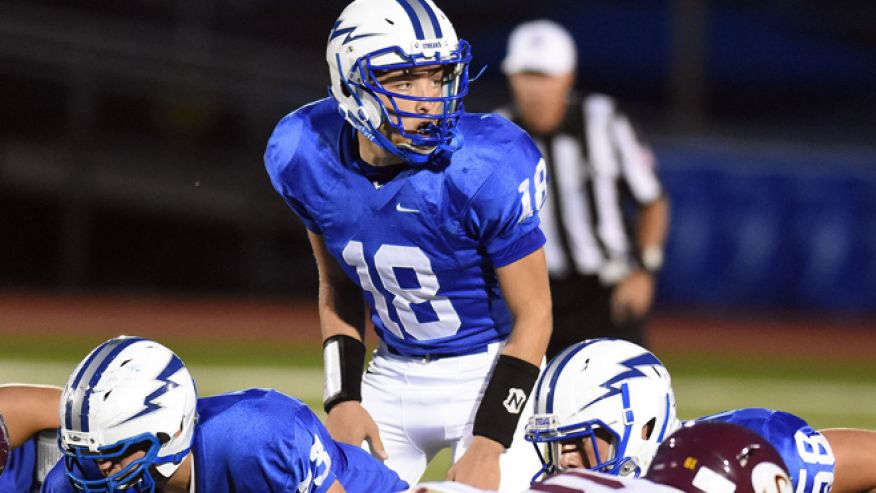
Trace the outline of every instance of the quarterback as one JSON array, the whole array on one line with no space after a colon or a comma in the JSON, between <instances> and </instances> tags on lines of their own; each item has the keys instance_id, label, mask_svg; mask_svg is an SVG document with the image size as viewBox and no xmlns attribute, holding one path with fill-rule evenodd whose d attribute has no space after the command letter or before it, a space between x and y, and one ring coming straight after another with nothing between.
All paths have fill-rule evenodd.
<instances>
[{"instance_id":1,"label":"quarterback","mask_svg":"<svg viewBox=\"0 0 876 493\"><path fill-rule=\"evenodd\" d=\"M676 418L674 396L668 371L654 354L635 344L617 339L591 339L569 347L550 362L539 380L535 394L535 413L527 426L527 439L534 443L543 463L542 475L571 467L585 467L623 476L637 476L649 469L655 449L674 431L685 425ZM714 422L740 425L762 436L778 451L788 469L794 490L799 493L848 493L870 490L876 486L876 432L856 429L832 429L816 431L802 419L788 412L749 407L698 418L694 422Z\"/></svg>"},{"instance_id":2,"label":"quarterback","mask_svg":"<svg viewBox=\"0 0 876 493\"><path fill-rule=\"evenodd\" d=\"M535 383L551 330L551 306L538 212L545 198L547 178L544 162L528 135L509 121L494 115L464 113L462 101L468 90L471 49L431 0L355 0L341 14L330 31L327 49L331 97L304 106L281 119L268 143L264 161L273 186L305 225L319 270L319 306L324 349L326 426L337 440L365 445L411 485L419 479L429 461L442 449L451 448L454 462L448 478L480 487L495 488L501 485L521 485L521 476L534 459L522 436L527 399ZM363 378L365 326L373 326L380 343ZM362 315L365 300L365 323L350 314ZM351 284L356 295L342 295Z\"/></svg>"}]
</instances>

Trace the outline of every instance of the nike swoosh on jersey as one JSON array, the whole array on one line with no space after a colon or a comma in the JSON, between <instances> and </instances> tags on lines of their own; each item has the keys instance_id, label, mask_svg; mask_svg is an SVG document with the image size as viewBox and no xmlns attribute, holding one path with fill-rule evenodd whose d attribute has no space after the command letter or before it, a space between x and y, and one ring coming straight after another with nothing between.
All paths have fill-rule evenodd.
<instances>
[{"instance_id":1,"label":"nike swoosh on jersey","mask_svg":"<svg viewBox=\"0 0 876 493\"><path fill-rule=\"evenodd\" d=\"M396 208L397 211L402 212L414 213L418 213L421 212L417 209L413 209L407 208L402 206L401 203L397 203Z\"/></svg>"}]
</instances>

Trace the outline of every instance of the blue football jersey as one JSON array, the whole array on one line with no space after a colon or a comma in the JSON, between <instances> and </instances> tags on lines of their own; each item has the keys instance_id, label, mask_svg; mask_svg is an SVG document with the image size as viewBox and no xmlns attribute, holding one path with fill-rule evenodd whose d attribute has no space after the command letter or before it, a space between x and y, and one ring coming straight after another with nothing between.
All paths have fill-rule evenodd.
<instances>
[{"instance_id":1,"label":"blue football jersey","mask_svg":"<svg viewBox=\"0 0 876 493\"><path fill-rule=\"evenodd\" d=\"M381 180L377 169L359 160L355 130L340 117L335 101L326 98L297 110L281 120L268 143L264 161L273 185L310 231L321 234L328 248L346 274L363 289L378 335L392 352L412 356L464 354L482 351L490 343L507 338L513 322L498 287L495 269L515 262L544 245L537 212L546 195L547 172L539 151L525 132L500 116L486 114L464 114L457 124L465 143L446 164L429 166L402 166L395 175Z\"/></svg>"},{"instance_id":2,"label":"blue football jersey","mask_svg":"<svg viewBox=\"0 0 876 493\"><path fill-rule=\"evenodd\" d=\"M834 457L826 438L807 424L803 419L786 412L760 408L750 408L728 411L700 418L696 420L726 422L741 425L759 434L774 446L781 456L789 470L796 493L828 493L833 483L834 469Z\"/></svg>"},{"instance_id":3,"label":"blue football jersey","mask_svg":"<svg viewBox=\"0 0 876 493\"><path fill-rule=\"evenodd\" d=\"M12 492L31 493L39 490L36 475L37 447L35 438L29 440L20 446L11 450L8 459L7 464L0 477L0 492Z\"/></svg>"},{"instance_id":4,"label":"blue football jersey","mask_svg":"<svg viewBox=\"0 0 876 493\"><path fill-rule=\"evenodd\" d=\"M250 389L198 399L198 417L192 449L193 453L196 491L213 493L250 492L325 492L336 479L349 492L393 492L406 490L408 486L397 474L359 448L336 443L310 409L302 402L274 390L262 389ZM50 473L43 492L74 492L66 480L63 460Z\"/></svg>"}]
</instances>

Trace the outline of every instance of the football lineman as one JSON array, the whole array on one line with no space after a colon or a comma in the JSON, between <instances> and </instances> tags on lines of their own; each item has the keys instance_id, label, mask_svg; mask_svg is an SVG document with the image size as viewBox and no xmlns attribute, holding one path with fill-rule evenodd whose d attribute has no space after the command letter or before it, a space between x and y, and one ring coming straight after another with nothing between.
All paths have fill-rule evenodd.
<instances>
[{"instance_id":1,"label":"football lineman","mask_svg":"<svg viewBox=\"0 0 876 493\"><path fill-rule=\"evenodd\" d=\"M616 476L581 468L562 471L530 486L527 492L588 493L791 493L791 480L782 459L774 448L757 433L735 424L712 422L689 422L671 435L658 447L647 475L643 478L628 476ZM414 488L413 493L476 493L483 490L463 488L454 483L424 483Z\"/></svg>"},{"instance_id":2,"label":"football lineman","mask_svg":"<svg viewBox=\"0 0 876 493\"><path fill-rule=\"evenodd\" d=\"M57 442L56 430L58 426L57 404L61 389L53 386L10 384L0 386L0 492L17 492L28 493L38 491L49 470L60 458Z\"/></svg>"},{"instance_id":3,"label":"football lineman","mask_svg":"<svg viewBox=\"0 0 876 493\"><path fill-rule=\"evenodd\" d=\"M270 389L251 389L198 399L193 379L177 355L159 343L138 337L118 337L96 347L73 371L61 395L59 441L64 457L49 473L42 491L49 493L86 491L99 492L179 492L202 491L217 493L241 491L354 492L389 492L406 490L407 486L398 476L358 447L335 443L315 416L302 402Z\"/></svg>"},{"instance_id":4,"label":"football lineman","mask_svg":"<svg viewBox=\"0 0 876 493\"><path fill-rule=\"evenodd\" d=\"M545 199L547 179L544 161L527 133L496 115L464 113L462 101L468 90L471 49L432 0L355 0L341 14L328 35L327 58L330 76L330 97L302 107L281 119L268 143L264 161L274 187L305 225L319 269L319 307L324 345L326 426L337 439L358 444L367 441L372 452L409 482L417 482L430 460L442 449L451 448L454 462L448 477L477 486L494 488L501 485L523 485L528 465L537 462L522 437L527 398L537 378L551 329L550 298L538 211ZM348 314L361 315L364 297L368 322L378 334L379 345L363 378L364 345L361 324ZM352 284L356 294L343 296L344 288Z\"/></svg>"},{"instance_id":5,"label":"football lineman","mask_svg":"<svg viewBox=\"0 0 876 493\"><path fill-rule=\"evenodd\" d=\"M570 346L550 362L538 382L535 394L535 413L527 426L527 439L534 443L544 466L538 475L551 474L568 468L585 467L622 476L638 476L648 469L657 447L668 435L682 426L675 413L675 401L669 373L656 356L638 345L617 339L593 339ZM770 442L780 454L790 474L795 492L810 493L864 491L876 487L876 432L850 429L813 430L803 419L785 412L758 408L734 410L700 418L695 421L734 423L754 431Z\"/></svg>"}]
</instances>

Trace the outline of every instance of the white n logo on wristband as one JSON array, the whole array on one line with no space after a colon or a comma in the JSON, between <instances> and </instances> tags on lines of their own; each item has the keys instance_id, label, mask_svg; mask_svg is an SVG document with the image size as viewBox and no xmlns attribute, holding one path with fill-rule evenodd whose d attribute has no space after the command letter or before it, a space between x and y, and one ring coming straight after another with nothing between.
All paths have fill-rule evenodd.
<instances>
[{"instance_id":1,"label":"white n logo on wristband","mask_svg":"<svg viewBox=\"0 0 876 493\"><path fill-rule=\"evenodd\" d=\"M522 410L528 395L520 388L510 388L507 396L503 402L503 405L510 414L519 414Z\"/></svg>"}]
</instances>

